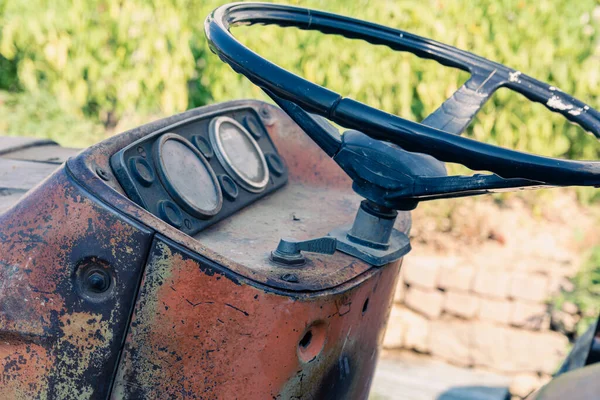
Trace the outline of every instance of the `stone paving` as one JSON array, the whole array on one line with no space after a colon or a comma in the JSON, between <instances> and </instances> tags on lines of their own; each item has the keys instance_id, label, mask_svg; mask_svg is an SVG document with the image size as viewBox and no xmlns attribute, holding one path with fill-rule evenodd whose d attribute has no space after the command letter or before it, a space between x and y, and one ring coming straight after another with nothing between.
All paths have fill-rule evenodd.
<instances>
[{"instance_id":1,"label":"stone paving","mask_svg":"<svg viewBox=\"0 0 600 400\"><path fill-rule=\"evenodd\" d=\"M568 203L549 204L543 211L550 215L546 218L537 217L518 202L508 207L498 207L490 201L469 202L467 213L460 219L461 209L453 211L460 232L439 232L439 227L428 230L421 227L418 213L414 216L413 249L405 258L384 343L384 348L410 350L463 367L482 368L511 376L511 389L514 396L522 397L548 380L567 354L569 339L581 314L574 304L567 303L560 309L553 308L551 299L562 290L573 290L569 280L583 260L575 236L583 236L583 242L600 238L590 223L594 220L581 214L574 215L571 201L562 199ZM431 237L438 239L439 243L432 243ZM466 231L464 241L459 235Z\"/></svg>"},{"instance_id":2,"label":"stone paving","mask_svg":"<svg viewBox=\"0 0 600 400\"><path fill-rule=\"evenodd\" d=\"M505 400L510 397L508 387L511 378L499 374L486 371L478 371L450 365L441 361L405 353L398 357L383 357L379 362L372 385L370 400Z\"/></svg>"}]
</instances>

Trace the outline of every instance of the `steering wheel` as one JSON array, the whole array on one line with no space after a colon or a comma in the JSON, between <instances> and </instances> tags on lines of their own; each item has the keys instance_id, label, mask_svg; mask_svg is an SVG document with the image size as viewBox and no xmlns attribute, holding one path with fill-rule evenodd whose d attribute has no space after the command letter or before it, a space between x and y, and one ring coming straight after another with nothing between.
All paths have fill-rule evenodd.
<instances>
[{"instance_id":1,"label":"steering wheel","mask_svg":"<svg viewBox=\"0 0 600 400\"><path fill-rule=\"evenodd\" d=\"M374 139L395 144L413 155L412 163L428 159L415 157L415 153L423 153L441 161L461 164L473 170L492 171L495 175L458 176L454 177L426 176L411 182L410 188L395 194L396 198L418 199L426 197L437 198L493 191L495 189L518 188L530 186L600 186L600 162L565 160L524 153L480 142L460 136L490 96L502 86L519 93L532 101L542 103L550 110L558 113L600 138L600 113L582 102L549 85L508 67L451 46L399 30L339 15L291 6L261 3L235 3L218 7L205 21L205 31L211 50L236 71L244 75L268 94L331 156L335 157L340 148L339 141L331 131L332 126L313 116L318 115L347 128L357 130ZM319 31L325 34L334 34L412 53L422 58L433 59L444 65L469 72L472 76L435 111L420 123L413 122L350 99L296 75L270 62L241 44L229 31L231 26L252 24L273 25Z\"/></svg>"}]
</instances>

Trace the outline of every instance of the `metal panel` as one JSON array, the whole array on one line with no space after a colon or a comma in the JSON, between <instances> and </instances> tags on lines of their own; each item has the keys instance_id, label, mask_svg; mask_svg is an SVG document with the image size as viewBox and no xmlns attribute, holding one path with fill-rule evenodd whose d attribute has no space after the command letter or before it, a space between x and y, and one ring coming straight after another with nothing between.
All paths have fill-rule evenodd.
<instances>
[{"instance_id":1,"label":"metal panel","mask_svg":"<svg viewBox=\"0 0 600 400\"><path fill-rule=\"evenodd\" d=\"M53 145L56 143L50 140L28 137L20 137L0 136L0 155L5 155L14 151L37 146Z\"/></svg>"},{"instance_id":2,"label":"metal panel","mask_svg":"<svg viewBox=\"0 0 600 400\"><path fill-rule=\"evenodd\" d=\"M49 175L56 170L57 166L52 164L40 163L27 161L4 159L6 158L0 158L0 188L7 189L28 190L30 189L39 183Z\"/></svg>"},{"instance_id":3,"label":"metal panel","mask_svg":"<svg viewBox=\"0 0 600 400\"><path fill-rule=\"evenodd\" d=\"M10 212L0 216L0 399L69 398L89 399L107 397L130 314L152 233L95 201L69 178L63 166L43 184L26 195ZM112 285L104 293L91 293L82 283L82 271L90 268L101 268L109 274Z\"/></svg>"},{"instance_id":4,"label":"metal panel","mask_svg":"<svg viewBox=\"0 0 600 400\"><path fill-rule=\"evenodd\" d=\"M372 270L333 290L313 294L282 292L263 286L257 286L209 260L193 254L167 239L157 236L148 263L112 395L113 399L163 398L244 399L290 398L305 399L363 399L367 398L398 275L399 263Z\"/></svg>"}]
</instances>

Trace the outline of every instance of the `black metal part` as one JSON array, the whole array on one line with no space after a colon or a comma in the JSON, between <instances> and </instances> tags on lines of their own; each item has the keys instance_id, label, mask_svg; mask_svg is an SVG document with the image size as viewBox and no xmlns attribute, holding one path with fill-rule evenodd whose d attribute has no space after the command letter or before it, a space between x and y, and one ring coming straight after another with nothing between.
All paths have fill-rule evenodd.
<instances>
[{"instance_id":1,"label":"black metal part","mask_svg":"<svg viewBox=\"0 0 600 400\"><path fill-rule=\"evenodd\" d=\"M358 212L351 228L347 233L347 237L351 242L381 250L388 250L390 246L390 238L393 232L395 222L397 215L397 211L388 209L383 210L376 205L367 201L362 201L359 212Z\"/></svg>"},{"instance_id":2,"label":"black metal part","mask_svg":"<svg viewBox=\"0 0 600 400\"><path fill-rule=\"evenodd\" d=\"M292 102L279 97L269 90L264 90L305 132L328 155L332 157L339 151L341 144L340 134L338 130L325 119L316 115L312 115L303 110L300 106Z\"/></svg>"},{"instance_id":3,"label":"black metal part","mask_svg":"<svg viewBox=\"0 0 600 400\"><path fill-rule=\"evenodd\" d=\"M532 101L539 102L600 138L600 113L582 102L552 87L505 66L461 50L399 30L329 13L284 5L255 3L236 3L219 7L205 21L205 30L211 49L237 72L243 74L264 90L305 129L330 157L335 154L339 143L331 139L331 135L313 119L307 118L308 113L315 113L348 128L358 130L375 139L392 142L408 152L425 153L441 161L458 163L475 170L491 171L496 175L446 178L416 175L414 187L404 185L385 202L391 205L398 203L404 209L412 202L415 206L419 200L486 193L499 189L506 190L537 186L600 186L600 162L561 160L523 153L490 145L459 136L489 97L502 86L522 94ZM295 27L364 40L370 43L387 46L395 50L410 52L420 57L435 60L446 66L458 68L471 73L471 78L436 111L420 123L409 121L347 98L293 74L266 60L237 41L229 31L229 27L242 24L270 24ZM294 107L306 110L305 114L297 112Z\"/></svg>"},{"instance_id":4,"label":"black metal part","mask_svg":"<svg viewBox=\"0 0 600 400\"><path fill-rule=\"evenodd\" d=\"M476 174L472 176L447 176L444 164L427 154L409 152L395 145L373 139L357 131L346 131L343 135L325 119L319 116L310 114L295 104L270 93L277 103L329 155L334 158L356 183L354 188L363 196L376 203L395 209L410 210L415 208L420 201L454 197L476 195L513 189L537 188L544 187L543 183L522 179L504 179L494 174ZM455 111L464 118L459 118L451 125L466 124L471 113ZM422 123L436 123L435 112ZM379 160L386 160L383 164Z\"/></svg>"},{"instance_id":5,"label":"black metal part","mask_svg":"<svg viewBox=\"0 0 600 400\"><path fill-rule=\"evenodd\" d=\"M322 237L313 239L301 241L290 239L282 238L277 247L271 254L271 260L277 263L283 264L287 266L298 265L304 264L306 260L302 254L302 251L315 253L328 254L333 254L336 250L336 246L337 242L335 238L329 237Z\"/></svg>"},{"instance_id":6,"label":"black metal part","mask_svg":"<svg viewBox=\"0 0 600 400\"><path fill-rule=\"evenodd\" d=\"M114 271L109 262L94 256L84 258L78 263L75 277L76 281L75 286L81 297L89 301L96 302L104 301L111 296L111 292L114 287L113 278Z\"/></svg>"},{"instance_id":7,"label":"black metal part","mask_svg":"<svg viewBox=\"0 0 600 400\"><path fill-rule=\"evenodd\" d=\"M287 169L262 123L258 113L248 106L237 106L237 107L198 115L176 122L155 131L125 146L111 157L111 166L119 182L131 200L165 221L190 235L194 234L223 219L281 187L287 182ZM165 183L168 179L156 179L149 184L136 178L136 174L131 168L131 158L140 159L142 153L146 155L144 164L152 174L160 175L160 169L154 166L157 156L154 146L165 133L173 133L183 141L192 143L191 149L201 156L205 155L201 148L205 142L210 145L209 136L209 126L212 119L221 116L227 116L239 122L253 121L253 129L261 131L260 138L256 140L262 152L267 155L272 155L278 162L274 169L270 164L271 176L264 190L259 193L251 192L235 184L235 189L225 177L217 179L218 192L223 194L227 201L223 201L220 211L207 219L199 217L189 212L176 201L173 190L167 190ZM217 176L226 176L233 181L217 157L211 157L205 161ZM210 152L215 151L210 146Z\"/></svg>"},{"instance_id":8,"label":"black metal part","mask_svg":"<svg viewBox=\"0 0 600 400\"><path fill-rule=\"evenodd\" d=\"M214 151L206 138L200 135L193 135L192 138L192 142L196 148L200 151L205 158L205 159L210 160L214 155Z\"/></svg>"},{"instance_id":9,"label":"black metal part","mask_svg":"<svg viewBox=\"0 0 600 400\"><path fill-rule=\"evenodd\" d=\"M282 160L280 156L275 153L270 153L265 155L266 161L270 171L276 176L280 176L285 173L285 165Z\"/></svg>"},{"instance_id":10,"label":"black metal part","mask_svg":"<svg viewBox=\"0 0 600 400\"><path fill-rule=\"evenodd\" d=\"M255 119L249 117L245 117L243 121L243 123L247 130L251 133L254 138L258 140L262 137L262 129L258 126L256 121L255 120Z\"/></svg>"},{"instance_id":11,"label":"black metal part","mask_svg":"<svg viewBox=\"0 0 600 400\"><path fill-rule=\"evenodd\" d=\"M154 171L152 167L144 157L132 157L129 162L130 162L130 169L134 178L144 186L148 187L153 183L155 179L155 175Z\"/></svg>"},{"instance_id":12,"label":"black metal part","mask_svg":"<svg viewBox=\"0 0 600 400\"><path fill-rule=\"evenodd\" d=\"M110 286L110 276L104 271L94 271L87 276L87 281L86 283L90 291L98 293L102 293L106 291Z\"/></svg>"},{"instance_id":13,"label":"black metal part","mask_svg":"<svg viewBox=\"0 0 600 400\"><path fill-rule=\"evenodd\" d=\"M168 223L176 228L181 228L183 220L183 215L180 209L172 202L168 200L161 200L158 205L158 216L164 221Z\"/></svg>"},{"instance_id":14,"label":"black metal part","mask_svg":"<svg viewBox=\"0 0 600 400\"><path fill-rule=\"evenodd\" d=\"M237 185L233 179L227 175L223 174L218 177L219 181L224 197L228 200L232 201L236 200L239 194L239 190Z\"/></svg>"},{"instance_id":15,"label":"black metal part","mask_svg":"<svg viewBox=\"0 0 600 400\"><path fill-rule=\"evenodd\" d=\"M329 235L337 240L337 250L341 251L358 258L374 266L382 266L400 258L409 252L411 248L409 238L403 233L393 228L398 212L385 208L366 200L362 202L352 225L334 229Z\"/></svg>"},{"instance_id":16,"label":"black metal part","mask_svg":"<svg viewBox=\"0 0 600 400\"><path fill-rule=\"evenodd\" d=\"M600 362L600 316L596 321L589 326L585 333L578 337L571 350L558 371L555 376L561 375L570 371L584 367L588 365L595 364Z\"/></svg>"}]
</instances>

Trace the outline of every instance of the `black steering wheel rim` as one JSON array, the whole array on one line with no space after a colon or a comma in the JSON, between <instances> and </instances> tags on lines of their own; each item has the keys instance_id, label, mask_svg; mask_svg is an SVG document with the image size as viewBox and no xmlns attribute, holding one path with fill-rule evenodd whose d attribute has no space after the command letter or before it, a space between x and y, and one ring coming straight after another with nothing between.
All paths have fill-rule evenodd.
<instances>
[{"instance_id":1,"label":"black steering wheel rim","mask_svg":"<svg viewBox=\"0 0 600 400\"><path fill-rule=\"evenodd\" d=\"M221 59L267 92L294 103L308 111L325 117L347 128L359 130L376 139L392 142L411 152L426 153L442 161L462 164L474 170L485 170L493 172L504 178L523 178L547 185L565 186L569 185L600 186L600 162L564 160L525 153L480 142L393 115L348 98L294 74L265 59L239 42L230 32L231 26L259 24L314 30L327 34L335 34L389 47L394 50L410 52L418 56L435 60L444 65L468 71L472 76L464 87L472 93L482 96L483 101L502 86L522 94L532 101L539 102L600 138L600 113L582 102L548 85L505 66L441 43L399 30L339 15L297 7L266 3L234 3L218 7L205 21L205 31L210 47ZM485 91L477 92L483 86Z\"/></svg>"}]
</instances>

